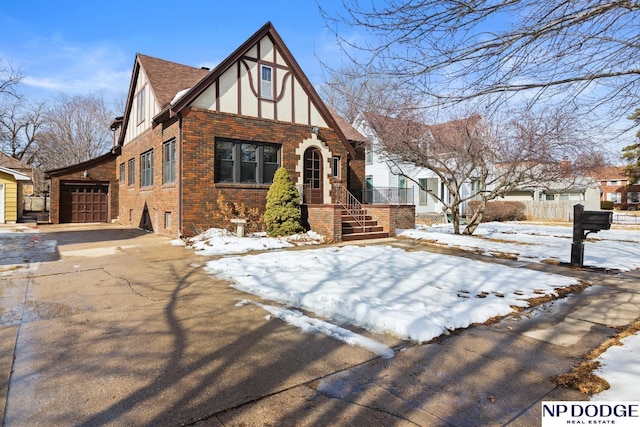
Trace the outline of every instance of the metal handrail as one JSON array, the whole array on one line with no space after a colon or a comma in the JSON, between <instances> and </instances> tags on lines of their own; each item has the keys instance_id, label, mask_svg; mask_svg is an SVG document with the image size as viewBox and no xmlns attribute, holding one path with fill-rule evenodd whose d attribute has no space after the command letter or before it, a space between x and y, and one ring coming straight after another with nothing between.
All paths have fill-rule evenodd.
<instances>
[{"instance_id":1,"label":"metal handrail","mask_svg":"<svg viewBox=\"0 0 640 427\"><path fill-rule=\"evenodd\" d=\"M339 183L334 183L334 188L337 201L346 211L348 215L352 217L362 228L364 232L366 225L366 212L362 205L353 194L349 192L346 188Z\"/></svg>"}]
</instances>

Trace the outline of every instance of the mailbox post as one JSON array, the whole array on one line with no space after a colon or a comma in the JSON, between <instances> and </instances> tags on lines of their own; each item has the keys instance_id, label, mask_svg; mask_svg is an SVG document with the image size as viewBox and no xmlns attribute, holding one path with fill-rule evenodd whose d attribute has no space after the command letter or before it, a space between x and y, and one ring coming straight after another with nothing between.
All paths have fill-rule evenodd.
<instances>
[{"instance_id":1,"label":"mailbox post","mask_svg":"<svg viewBox=\"0 0 640 427\"><path fill-rule=\"evenodd\" d=\"M579 266L583 266L584 256L584 241L589 233L596 232L603 230L609 230L612 223L612 212L596 211L584 211L584 207L577 203L574 207L573 239L571 247L571 265Z\"/></svg>"}]
</instances>

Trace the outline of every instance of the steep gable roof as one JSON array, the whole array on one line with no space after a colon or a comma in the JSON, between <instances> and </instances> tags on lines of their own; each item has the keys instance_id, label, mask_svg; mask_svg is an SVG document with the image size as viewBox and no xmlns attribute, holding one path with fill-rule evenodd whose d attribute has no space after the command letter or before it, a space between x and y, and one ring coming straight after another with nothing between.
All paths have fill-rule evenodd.
<instances>
[{"instance_id":1,"label":"steep gable roof","mask_svg":"<svg viewBox=\"0 0 640 427\"><path fill-rule=\"evenodd\" d=\"M182 90L189 89L205 77L209 72L207 69L197 68L157 58L152 57L138 53L137 60L146 74L157 101L161 109L167 107L178 92Z\"/></svg>"},{"instance_id":2,"label":"steep gable roof","mask_svg":"<svg viewBox=\"0 0 640 427\"><path fill-rule=\"evenodd\" d=\"M208 74L208 70L185 65L137 53L134 61L134 65L125 108L123 126L119 139L119 145L122 144L128 124L128 118L130 114L136 93L136 86L137 78L141 70L144 72L147 77L149 86L160 108L163 109L167 107L178 92L190 88Z\"/></svg>"},{"instance_id":3,"label":"steep gable roof","mask_svg":"<svg viewBox=\"0 0 640 427\"><path fill-rule=\"evenodd\" d=\"M357 143L361 143L368 142L368 139L359 132L349 123L332 108L328 107L335 120L337 124L342 130L344 134L349 141Z\"/></svg>"},{"instance_id":4,"label":"steep gable roof","mask_svg":"<svg viewBox=\"0 0 640 427\"><path fill-rule=\"evenodd\" d=\"M298 80L326 123L335 131L352 157L355 157L355 152L343 130L337 123L335 118L324 103L275 29L270 21L266 24L242 44L207 75L184 94L174 103L167 106L158 114L154 120L167 117L171 117L178 114L199 96L225 72L251 49L257 43L264 37L269 37L278 51L289 65L293 74Z\"/></svg>"}]
</instances>

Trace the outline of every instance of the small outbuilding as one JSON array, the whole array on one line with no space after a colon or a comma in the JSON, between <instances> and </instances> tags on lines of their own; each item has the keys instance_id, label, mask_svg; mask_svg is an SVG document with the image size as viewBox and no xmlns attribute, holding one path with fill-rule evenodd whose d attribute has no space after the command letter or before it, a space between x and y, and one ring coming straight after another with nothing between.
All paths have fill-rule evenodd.
<instances>
[{"instance_id":1,"label":"small outbuilding","mask_svg":"<svg viewBox=\"0 0 640 427\"><path fill-rule=\"evenodd\" d=\"M31 178L23 173L4 167L0 166L0 223L16 223L22 217L23 189L24 185L32 184Z\"/></svg>"},{"instance_id":2,"label":"small outbuilding","mask_svg":"<svg viewBox=\"0 0 640 427\"><path fill-rule=\"evenodd\" d=\"M118 190L115 161L116 157L114 153L110 152L101 156L82 163L45 172L45 178L51 180L50 188L51 206L49 222L54 224L63 223L82 223L111 222L118 213Z\"/></svg>"}]
</instances>

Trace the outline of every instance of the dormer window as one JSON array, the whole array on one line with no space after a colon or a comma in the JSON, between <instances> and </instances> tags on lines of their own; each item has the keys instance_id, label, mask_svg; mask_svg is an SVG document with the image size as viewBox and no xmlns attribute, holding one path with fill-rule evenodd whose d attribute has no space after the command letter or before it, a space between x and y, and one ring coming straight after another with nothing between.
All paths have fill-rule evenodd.
<instances>
[{"instance_id":1,"label":"dormer window","mask_svg":"<svg viewBox=\"0 0 640 427\"><path fill-rule=\"evenodd\" d=\"M261 65L261 69L260 72L261 76L260 83L260 96L263 98L273 99L273 87L272 83L273 69L269 66Z\"/></svg>"}]
</instances>

